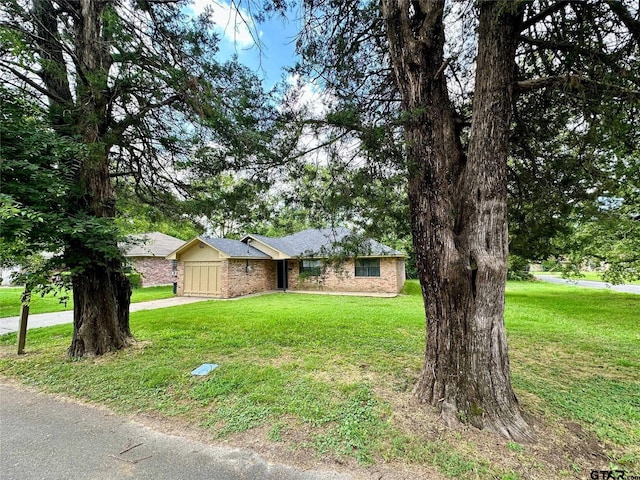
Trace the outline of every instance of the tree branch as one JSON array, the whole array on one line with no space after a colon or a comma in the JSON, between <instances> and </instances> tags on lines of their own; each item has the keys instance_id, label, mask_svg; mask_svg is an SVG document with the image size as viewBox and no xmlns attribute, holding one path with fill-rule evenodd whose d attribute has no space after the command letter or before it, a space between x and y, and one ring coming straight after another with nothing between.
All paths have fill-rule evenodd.
<instances>
[{"instance_id":1,"label":"tree branch","mask_svg":"<svg viewBox=\"0 0 640 480\"><path fill-rule=\"evenodd\" d=\"M546 88L566 87L570 90L577 90L589 86L594 86L598 88L616 92L628 100L632 99L636 100L640 98L640 91L622 87L623 86L598 81L581 75L569 75L564 75L544 77L516 82L514 86L514 94L528 93Z\"/></svg>"},{"instance_id":2,"label":"tree branch","mask_svg":"<svg viewBox=\"0 0 640 480\"><path fill-rule=\"evenodd\" d=\"M605 2L610 8L613 13L616 14L628 29L631 34L636 41L640 38L640 21L633 17L633 16L625 6L618 0L605 0Z\"/></svg>"},{"instance_id":3,"label":"tree branch","mask_svg":"<svg viewBox=\"0 0 640 480\"><path fill-rule=\"evenodd\" d=\"M552 4L535 15L527 19L523 22L519 32L522 32L539 22L545 18L564 8L575 0L562 0Z\"/></svg>"},{"instance_id":4,"label":"tree branch","mask_svg":"<svg viewBox=\"0 0 640 480\"><path fill-rule=\"evenodd\" d=\"M134 114L128 114L126 118L116 123L113 128L111 134L120 135L130 126L138 122L153 110L168 106L175 102L180 100L181 96L176 94L159 103L151 104L147 104L136 113Z\"/></svg>"},{"instance_id":5,"label":"tree branch","mask_svg":"<svg viewBox=\"0 0 640 480\"><path fill-rule=\"evenodd\" d=\"M40 93L57 102L61 104L65 104L67 100L64 98L57 95L53 92L32 79L29 76L13 67L5 62L0 63L0 68L12 74L17 78L21 80L34 89Z\"/></svg>"}]
</instances>

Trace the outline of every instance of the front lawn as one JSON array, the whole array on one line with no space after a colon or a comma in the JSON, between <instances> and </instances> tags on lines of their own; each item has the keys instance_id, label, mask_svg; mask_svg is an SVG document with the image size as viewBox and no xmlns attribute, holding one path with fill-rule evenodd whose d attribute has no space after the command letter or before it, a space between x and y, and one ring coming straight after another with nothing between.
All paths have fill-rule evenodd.
<instances>
[{"instance_id":1,"label":"front lawn","mask_svg":"<svg viewBox=\"0 0 640 480\"><path fill-rule=\"evenodd\" d=\"M328 461L324 468L335 468L339 464L354 468L414 472L415 478L588 478L591 469L609 469L613 464L634 475L640 474L640 296L534 282L508 284L506 322L509 337L513 383L524 409L532 415L538 437L537 444L523 445L465 426L452 430L444 429L431 409L417 405L410 391L420 370L424 348L424 316L418 287L410 283L408 294L393 299L289 294L273 294L233 301L214 301L131 314L131 326L138 343L132 348L96 359L70 360L64 356L71 339L71 324L30 331L27 356L14 356L15 333L0 337L0 371L36 388L106 405L119 412L173 419L171 424L196 429L211 438L268 452L286 462L293 457ZM192 377L189 372L204 362L220 365L206 377Z\"/></svg>"},{"instance_id":2,"label":"front lawn","mask_svg":"<svg viewBox=\"0 0 640 480\"><path fill-rule=\"evenodd\" d=\"M67 293L49 294L42 296L38 294L33 294L30 305L30 314L44 313L61 311L73 309L73 303L71 291ZM20 287L2 287L0 290L0 318L17 316L20 315L20 300L24 289ZM131 298L131 302L134 303L173 297L173 286L159 286L134 289ZM69 295L67 299L63 298L65 295Z\"/></svg>"}]
</instances>

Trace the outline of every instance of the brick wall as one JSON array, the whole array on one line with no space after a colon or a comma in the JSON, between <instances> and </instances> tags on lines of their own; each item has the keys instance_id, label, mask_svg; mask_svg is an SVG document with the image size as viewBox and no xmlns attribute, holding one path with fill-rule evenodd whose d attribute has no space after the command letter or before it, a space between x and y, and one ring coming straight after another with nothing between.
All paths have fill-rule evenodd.
<instances>
[{"instance_id":1,"label":"brick wall","mask_svg":"<svg viewBox=\"0 0 640 480\"><path fill-rule=\"evenodd\" d=\"M397 290L398 294L403 288L406 280L406 272L404 259L397 259L396 265L397 277Z\"/></svg>"},{"instance_id":2,"label":"brick wall","mask_svg":"<svg viewBox=\"0 0 640 480\"><path fill-rule=\"evenodd\" d=\"M177 289L176 293L179 297L184 295L184 261L178 261L177 268L178 273L177 280Z\"/></svg>"},{"instance_id":3,"label":"brick wall","mask_svg":"<svg viewBox=\"0 0 640 480\"><path fill-rule=\"evenodd\" d=\"M304 278L299 276L299 260L289 260L289 290L315 290L351 292L397 293L401 290L405 280L404 259L400 258L380 258L380 277L355 277L355 260L348 260L336 269L328 268L321 276Z\"/></svg>"},{"instance_id":4,"label":"brick wall","mask_svg":"<svg viewBox=\"0 0 640 480\"><path fill-rule=\"evenodd\" d=\"M337 272L329 269L322 277L299 278L299 261L295 259L288 260L288 282L290 290L322 290L326 291L396 293L401 290L405 280L405 271L404 260L400 258L381 258L380 263L381 277L355 277L355 264L353 260L345 262ZM248 260L249 272L246 260L223 260L222 264L221 279L221 298L229 298L276 289L276 262L269 260ZM177 294L182 296L184 292L184 261L178 261Z\"/></svg>"},{"instance_id":5,"label":"brick wall","mask_svg":"<svg viewBox=\"0 0 640 480\"><path fill-rule=\"evenodd\" d=\"M222 279L222 287L221 298L228 298L251 294L275 289L275 281L276 275L275 266L275 262L268 260L228 260L223 262Z\"/></svg>"},{"instance_id":6,"label":"brick wall","mask_svg":"<svg viewBox=\"0 0 640 480\"><path fill-rule=\"evenodd\" d=\"M132 268L142 276L142 287L161 285L170 285L177 281L177 277L173 273L172 261L159 257L132 257L130 260Z\"/></svg>"}]
</instances>

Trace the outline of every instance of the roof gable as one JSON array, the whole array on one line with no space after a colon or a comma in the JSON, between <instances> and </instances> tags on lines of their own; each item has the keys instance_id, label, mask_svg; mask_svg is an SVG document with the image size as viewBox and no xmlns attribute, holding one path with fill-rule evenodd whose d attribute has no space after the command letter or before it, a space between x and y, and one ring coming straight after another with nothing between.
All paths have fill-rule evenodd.
<instances>
[{"instance_id":1,"label":"roof gable","mask_svg":"<svg viewBox=\"0 0 640 480\"><path fill-rule=\"evenodd\" d=\"M190 241L185 243L179 248L167 255L167 259L176 259L184 253L192 249L196 244L200 244L200 247L207 247L217 251L221 258L252 259L271 259L269 255L251 246L237 240L229 239L221 239L202 236L194 238Z\"/></svg>"}]
</instances>

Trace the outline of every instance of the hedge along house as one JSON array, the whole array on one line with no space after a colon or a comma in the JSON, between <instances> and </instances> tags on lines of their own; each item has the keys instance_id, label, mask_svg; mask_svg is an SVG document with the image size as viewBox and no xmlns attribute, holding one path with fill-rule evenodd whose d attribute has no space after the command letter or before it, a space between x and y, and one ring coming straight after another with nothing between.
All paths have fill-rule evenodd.
<instances>
[{"instance_id":1,"label":"hedge along house","mask_svg":"<svg viewBox=\"0 0 640 480\"><path fill-rule=\"evenodd\" d=\"M158 232L152 232L143 234L131 235L126 243L121 244L128 262L133 271L141 274L142 287L164 285L171 285L177 281L177 265L172 260L167 260L166 256L184 244L183 240Z\"/></svg>"},{"instance_id":2,"label":"hedge along house","mask_svg":"<svg viewBox=\"0 0 640 480\"><path fill-rule=\"evenodd\" d=\"M192 240L170 254L167 258L177 261L178 277L177 295L228 298L266 291L276 290L383 293L396 295L402 289L405 279L404 254L373 240L360 238L347 229L334 229L310 229L288 236L277 238L255 235L247 235L240 240L220 239L201 237Z\"/></svg>"}]
</instances>

